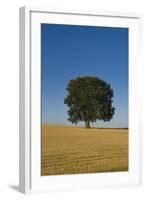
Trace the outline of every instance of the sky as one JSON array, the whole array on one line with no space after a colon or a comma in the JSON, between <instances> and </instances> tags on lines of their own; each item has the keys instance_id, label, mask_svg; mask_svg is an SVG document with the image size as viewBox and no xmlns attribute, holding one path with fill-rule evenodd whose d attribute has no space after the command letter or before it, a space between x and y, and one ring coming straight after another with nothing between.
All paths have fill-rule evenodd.
<instances>
[{"instance_id":1,"label":"sky","mask_svg":"<svg viewBox=\"0 0 146 200\"><path fill-rule=\"evenodd\" d=\"M91 26L64 25L52 24L41 24L41 102L42 124L46 123L51 124L73 125L67 120L68 116L67 112L68 108L64 103L64 99L67 94L66 88L69 80L74 79L79 76L96 76L110 84L114 92L113 105L115 108L115 114L110 122L106 122L98 121L91 126L104 127L112 127L117 128L128 127L128 28L99 27ZM77 125L83 126L84 122Z\"/></svg>"}]
</instances>

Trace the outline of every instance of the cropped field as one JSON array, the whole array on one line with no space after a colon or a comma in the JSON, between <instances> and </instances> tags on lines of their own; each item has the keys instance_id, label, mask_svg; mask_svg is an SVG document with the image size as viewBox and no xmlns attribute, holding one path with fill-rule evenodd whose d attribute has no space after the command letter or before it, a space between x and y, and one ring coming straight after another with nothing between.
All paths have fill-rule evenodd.
<instances>
[{"instance_id":1,"label":"cropped field","mask_svg":"<svg viewBox=\"0 0 146 200\"><path fill-rule=\"evenodd\" d=\"M79 127L47 125L42 125L42 131L41 168L41 175L48 175L69 174L88 173L101 172L105 172L128 171L128 129L101 129L95 128L87 129Z\"/></svg>"}]
</instances>

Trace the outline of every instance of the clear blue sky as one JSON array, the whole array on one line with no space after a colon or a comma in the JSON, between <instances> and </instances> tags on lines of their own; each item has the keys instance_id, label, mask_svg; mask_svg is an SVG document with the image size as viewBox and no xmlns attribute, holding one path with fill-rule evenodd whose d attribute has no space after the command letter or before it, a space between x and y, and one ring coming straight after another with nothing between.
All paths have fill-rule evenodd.
<instances>
[{"instance_id":1,"label":"clear blue sky","mask_svg":"<svg viewBox=\"0 0 146 200\"><path fill-rule=\"evenodd\" d=\"M68 118L67 113L68 108L64 103L64 99L67 93L66 91L66 87L70 79L74 79L78 76L97 76L111 84L114 92L113 105L116 108L114 118L109 122L104 122L98 121L92 125L94 126L107 127L128 127L128 29L124 28L113 28L101 27L85 26L65 25L45 24L41 24L41 77L42 111L42 123L73 125L66 119Z\"/></svg>"}]
</instances>

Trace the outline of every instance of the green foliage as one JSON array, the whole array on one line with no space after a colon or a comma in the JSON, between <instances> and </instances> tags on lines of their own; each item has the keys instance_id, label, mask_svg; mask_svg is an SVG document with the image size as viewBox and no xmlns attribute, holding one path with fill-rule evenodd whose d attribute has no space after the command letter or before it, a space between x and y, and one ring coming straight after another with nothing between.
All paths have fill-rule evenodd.
<instances>
[{"instance_id":1,"label":"green foliage","mask_svg":"<svg viewBox=\"0 0 146 200\"><path fill-rule=\"evenodd\" d=\"M102 80L97 77L90 77L87 76L83 77L78 77L74 80L70 80L66 89L67 89L68 94L66 98L65 97L64 102L69 108L68 113L69 117L68 120L76 124L80 121L84 121L87 128L90 128L90 122L96 122L97 120L110 121L112 118L114 114L115 109L112 105L113 91L111 88L110 84L109 84Z\"/></svg>"}]
</instances>

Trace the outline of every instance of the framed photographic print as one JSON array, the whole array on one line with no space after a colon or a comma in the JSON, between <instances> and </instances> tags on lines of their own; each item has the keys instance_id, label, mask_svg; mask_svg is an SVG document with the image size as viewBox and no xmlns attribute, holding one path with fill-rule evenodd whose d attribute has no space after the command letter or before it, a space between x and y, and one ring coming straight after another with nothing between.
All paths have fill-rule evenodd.
<instances>
[{"instance_id":1,"label":"framed photographic print","mask_svg":"<svg viewBox=\"0 0 146 200\"><path fill-rule=\"evenodd\" d=\"M20 9L20 191L26 193L44 191L99 188L100 187L137 185L141 184L141 124L140 117L141 109L140 105L141 87L140 75L141 71L140 56L141 15L135 14L112 13L108 12L58 11L52 11L45 9L24 7Z\"/></svg>"}]
</instances>

